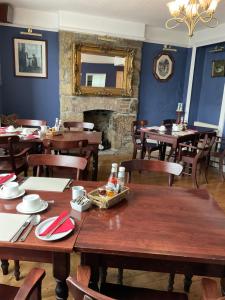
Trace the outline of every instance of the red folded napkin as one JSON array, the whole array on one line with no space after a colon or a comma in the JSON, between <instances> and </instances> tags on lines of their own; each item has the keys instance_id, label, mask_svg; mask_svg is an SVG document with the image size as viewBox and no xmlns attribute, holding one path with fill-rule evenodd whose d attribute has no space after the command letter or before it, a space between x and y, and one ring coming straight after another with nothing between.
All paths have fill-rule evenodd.
<instances>
[{"instance_id":1,"label":"red folded napkin","mask_svg":"<svg viewBox=\"0 0 225 300\"><path fill-rule=\"evenodd\" d=\"M5 175L6 176L0 175L0 184L2 184L9 180L10 179L16 174L12 173L11 174Z\"/></svg>"},{"instance_id":2,"label":"red folded napkin","mask_svg":"<svg viewBox=\"0 0 225 300\"><path fill-rule=\"evenodd\" d=\"M33 134L28 134L30 135L25 136L25 139L31 139L40 138L38 136Z\"/></svg>"},{"instance_id":3,"label":"red folded napkin","mask_svg":"<svg viewBox=\"0 0 225 300\"><path fill-rule=\"evenodd\" d=\"M44 236L48 235L49 232L65 217L69 214L68 211L63 211L57 218L57 219L48 226L43 232L38 235L40 236ZM65 232L69 230L74 229L74 227L75 227L70 218L68 218L65 222L56 229L53 234L55 234Z\"/></svg>"}]
</instances>

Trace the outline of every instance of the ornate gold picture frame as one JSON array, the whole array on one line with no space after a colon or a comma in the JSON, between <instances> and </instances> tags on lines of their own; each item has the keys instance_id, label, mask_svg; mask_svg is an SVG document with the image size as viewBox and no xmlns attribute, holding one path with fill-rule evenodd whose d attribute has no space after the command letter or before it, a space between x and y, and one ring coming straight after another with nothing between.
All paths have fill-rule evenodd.
<instances>
[{"instance_id":1,"label":"ornate gold picture frame","mask_svg":"<svg viewBox=\"0 0 225 300\"><path fill-rule=\"evenodd\" d=\"M132 96L132 87L133 67L133 63L135 51L132 49L112 48L108 46L85 44L87 45L79 44L74 44L73 47L73 93L76 95L83 95L106 96ZM121 80L120 87L106 86L94 86L90 85L90 82L88 82L86 73L86 83L81 83L85 80L82 77L82 55L87 57L88 55L93 57L108 58L117 58L124 61L122 78Z\"/></svg>"}]
</instances>

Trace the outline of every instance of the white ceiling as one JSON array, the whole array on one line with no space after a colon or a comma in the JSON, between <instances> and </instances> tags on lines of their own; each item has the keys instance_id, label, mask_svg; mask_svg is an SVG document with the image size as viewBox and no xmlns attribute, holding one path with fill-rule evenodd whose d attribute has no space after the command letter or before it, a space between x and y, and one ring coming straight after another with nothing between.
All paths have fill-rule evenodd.
<instances>
[{"instance_id":1,"label":"white ceiling","mask_svg":"<svg viewBox=\"0 0 225 300\"><path fill-rule=\"evenodd\" d=\"M8 0L7 2L13 5L14 7L55 12L62 10L66 11L110 18L147 24L154 27L165 28L165 22L169 17L169 13L166 4L169 0L121 0L48 0ZM225 0L220 1L217 11L217 16L220 23L225 23ZM186 30L185 26L180 26L178 30ZM0 0L0 2L6 2L5 0Z\"/></svg>"}]
</instances>

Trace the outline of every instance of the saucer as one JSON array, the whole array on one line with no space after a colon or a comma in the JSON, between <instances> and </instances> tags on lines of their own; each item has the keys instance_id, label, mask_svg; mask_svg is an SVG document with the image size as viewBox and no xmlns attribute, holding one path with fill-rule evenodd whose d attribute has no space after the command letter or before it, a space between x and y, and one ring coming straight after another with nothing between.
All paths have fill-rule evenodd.
<instances>
[{"instance_id":1,"label":"saucer","mask_svg":"<svg viewBox=\"0 0 225 300\"><path fill-rule=\"evenodd\" d=\"M1 184L4 184L8 182L14 181L15 180L17 176L16 175L12 175L14 176L12 177L3 183ZM3 173L5 174L0 174L0 178L5 178L3 177L11 174L9 173Z\"/></svg>"},{"instance_id":2,"label":"saucer","mask_svg":"<svg viewBox=\"0 0 225 300\"><path fill-rule=\"evenodd\" d=\"M25 190L20 187L19 188L19 193L17 195L9 196L4 196L4 193L0 192L0 198L7 200L15 199L19 197L20 197L25 194Z\"/></svg>"},{"instance_id":3,"label":"saucer","mask_svg":"<svg viewBox=\"0 0 225 300\"><path fill-rule=\"evenodd\" d=\"M36 213L41 212L47 209L48 205L48 202L43 200L41 200L41 205L38 209L34 210L28 210L23 207L23 202L19 203L16 207L16 210L21 213L29 214L33 214Z\"/></svg>"}]
</instances>

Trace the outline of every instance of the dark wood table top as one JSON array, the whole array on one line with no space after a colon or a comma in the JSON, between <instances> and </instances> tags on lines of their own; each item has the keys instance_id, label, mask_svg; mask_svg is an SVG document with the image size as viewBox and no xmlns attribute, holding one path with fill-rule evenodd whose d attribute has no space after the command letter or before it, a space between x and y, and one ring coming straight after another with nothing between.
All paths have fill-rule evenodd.
<instances>
[{"instance_id":1,"label":"dark wood table top","mask_svg":"<svg viewBox=\"0 0 225 300\"><path fill-rule=\"evenodd\" d=\"M109 254L130 257L170 260L189 262L199 262L219 264L225 264L225 214L206 190L200 189L187 189L145 185L132 184L127 199L108 210L93 210L88 213L83 223L75 244L75 251L81 251L82 253Z\"/></svg>"},{"instance_id":2,"label":"dark wood table top","mask_svg":"<svg viewBox=\"0 0 225 300\"><path fill-rule=\"evenodd\" d=\"M189 126L186 130L182 131L172 131L171 127L169 130L168 127L165 131L161 131L156 129L151 129L150 127L142 128L140 130L145 133L148 134L148 133L152 134L156 134L162 136L162 135L175 138L175 139L179 139L177 138L187 136L191 135L202 134L210 132L210 133L216 131L213 129L208 128L193 126Z\"/></svg>"},{"instance_id":3,"label":"dark wood table top","mask_svg":"<svg viewBox=\"0 0 225 300\"><path fill-rule=\"evenodd\" d=\"M25 194L38 193L43 200L54 200L54 203L50 203L46 211L40 213L42 221L48 218L59 215L63 210L68 210L75 219L76 225L75 230L68 236L60 240L52 242L48 242L40 240L35 236L34 229L29 235L25 242L17 242L13 243L9 242L0 242L0 247L11 248L18 249L16 248L30 249L42 251L54 251L58 252L71 253L79 231L80 226L84 218L85 213L81 213L71 209L70 202L72 193L71 190L67 189L63 192L27 191ZM17 213L16 208L17 204L22 201L22 197L17 199L7 200L0 199L0 212L9 213Z\"/></svg>"},{"instance_id":4,"label":"dark wood table top","mask_svg":"<svg viewBox=\"0 0 225 300\"><path fill-rule=\"evenodd\" d=\"M61 135L50 137L46 136L45 138L50 138L54 140L66 140L64 141L71 140L78 140L87 139L89 144L100 144L101 142L102 134L101 132L87 131L64 131Z\"/></svg>"}]
</instances>

